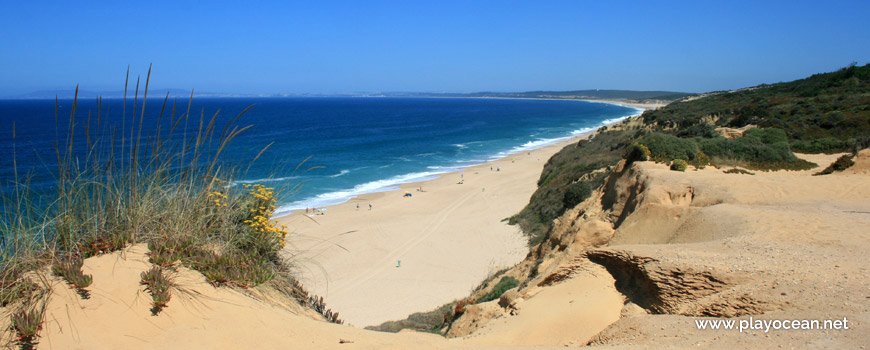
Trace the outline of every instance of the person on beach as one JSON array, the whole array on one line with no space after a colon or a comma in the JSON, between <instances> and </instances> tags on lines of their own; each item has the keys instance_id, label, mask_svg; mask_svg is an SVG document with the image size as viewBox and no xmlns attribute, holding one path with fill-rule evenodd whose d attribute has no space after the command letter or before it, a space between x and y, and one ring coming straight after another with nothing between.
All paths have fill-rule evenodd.
<instances>
[{"instance_id":1,"label":"person on beach","mask_svg":"<svg viewBox=\"0 0 870 350\"><path fill-rule=\"evenodd\" d=\"M359 208L359 203L357 203L356 206L356 210L360 209Z\"/></svg>"},{"instance_id":2,"label":"person on beach","mask_svg":"<svg viewBox=\"0 0 870 350\"><path fill-rule=\"evenodd\" d=\"M367 205L369 206L369 210L372 210L372 204L370 203Z\"/></svg>"}]
</instances>

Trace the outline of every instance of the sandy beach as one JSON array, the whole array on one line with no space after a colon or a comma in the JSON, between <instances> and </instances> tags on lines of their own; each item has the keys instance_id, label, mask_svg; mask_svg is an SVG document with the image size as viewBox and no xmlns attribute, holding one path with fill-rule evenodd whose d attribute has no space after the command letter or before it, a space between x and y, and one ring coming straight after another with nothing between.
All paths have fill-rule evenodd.
<instances>
[{"instance_id":1,"label":"sandy beach","mask_svg":"<svg viewBox=\"0 0 870 350\"><path fill-rule=\"evenodd\" d=\"M324 297L329 307L338 311L349 324L362 327L404 318L414 312L427 311L467 295L484 279L495 272L520 262L528 253L527 239L516 226L509 226L505 219L517 213L527 204L546 161L564 147L590 135L584 134L562 142L527 152L513 154L488 163L445 174L434 180L401 185L399 190L361 195L345 203L325 208L324 215L299 211L277 219L294 231L286 252L294 261L303 284L314 293Z\"/></svg>"},{"instance_id":2,"label":"sandy beach","mask_svg":"<svg viewBox=\"0 0 870 350\"><path fill-rule=\"evenodd\" d=\"M527 240L517 227L508 225L502 220L516 213L528 202L544 164L552 155L575 139L524 153L512 155L486 164L468 168L461 172L443 174L439 179L402 185L400 190L362 195L348 202L327 208L324 215L308 215L303 211L280 218L280 222L291 227L294 233L288 245L298 265L303 283L313 292L324 297L331 308L338 310L348 323L358 326L366 326L403 318L412 312L426 311L466 295L479 283L492 273L520 262L528 253ZM412 197L403 197L407 191Z\"/></svg>"}]
</instances>

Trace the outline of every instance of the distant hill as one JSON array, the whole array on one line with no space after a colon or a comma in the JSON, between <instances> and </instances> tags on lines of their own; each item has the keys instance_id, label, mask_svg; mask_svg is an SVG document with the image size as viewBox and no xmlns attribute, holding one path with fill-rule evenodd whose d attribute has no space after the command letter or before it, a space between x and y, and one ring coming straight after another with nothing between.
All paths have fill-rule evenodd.
<instances>
[{"instance_id":1,"label":"distant hill","mask_svg":"<svg viewBox=\"0 0 870 350\"><path fill-rule=\"evenodd\" d=\"M800 80L686 97L661 108L646 111L633 124L601 129L595 137L564 148L547 162L529 205L510 220L532 237L532 245L541 242L551 228L553 220L566 211L565 194L580 179L594 189L602 185L609 172L600 169L608 169L622 159L631 144L636 141L652 150L652 157L666 162L673 158L682 158L699 166L703 158L716 164L765 170L805 168L807 164L796 158L792 152L811 153L830 153L854 151L870 147L870 64L862 66L850 66L833 72L817 74ZM738 128L748 125L759 126L738 139L729 140L715 132L717 127Z\"/></svg>"},{"instance_id":2,"label":"distant hill","mask_svg":"<svg viewBox=\"0 0 870 350\"><path fill-rule=\"evenodd\" d=\"M196 92L196 97L362 97L447 97L470 98L532 98L557 99L621 100L641 102L652 101L671 101L694 95L689 93L662 91L601 90L575 90L573 91L543 91L509 92L442 93L414 92L378 92L374 93L352 92L335 93L259 94L241 94L210 92ZM72 99L75 95L75 89L66 90L42 90L19 95L0 97L6 99L53 99L57 97L61 99ZM104 98L124 98L124 90L105 91L79 90L78 97L84 99L92 99L100 96ZM169 93L169 97L189 97L191 90L174 88L172 89L155 89L149 90L149 96L165 96ZM131 98L135 92L134 88L127 91L127 97ZM143 92L140 88L139 95L141 96Z\"/></svg>"},{"instance_id":3,"label":"distant hill","mask_svg":"<svg viewBox=\"0 0 870 350\"><path fill-rule=\"evenodd\" d=\"M739 127L751 124L764 128L776 128L784 131L793 150L807 153L838 152L867 147L870 143L870 64L862 66L853 65L834 72L816 74L804 79L781 83L761 85L732 91L711 93L683 99L670 104L666 107L644 113L643 118L645 123L661 129L682 128L680 136L698 136L697 131L704 131L699 126L703 119L713 120L714 126Z\"/></svg>"}]
</instances>

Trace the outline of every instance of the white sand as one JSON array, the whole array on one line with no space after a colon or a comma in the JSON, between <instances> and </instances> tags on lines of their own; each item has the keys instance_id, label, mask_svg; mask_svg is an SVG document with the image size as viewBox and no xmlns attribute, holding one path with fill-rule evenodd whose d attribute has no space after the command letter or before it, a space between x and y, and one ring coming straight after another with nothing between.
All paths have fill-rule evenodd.
<instances>
[{"instance_id":1,"label":"white sand","mask_svg":"<svg viewBox=\"0 0 870 350\"><path fill-rule=\"evenodd\" d=\"M444 174L438 179L419 183L403 185L401 190L363 195L348 202L328 208L326 214L310 219L303 211L281 218L281 222L289 225L294 233L290 241L303 283L314 293L324 296L330 308L337 310L346 321L357 326L366 326L403 318L414 312L427 311L464 296L491 273L521 261L528 253L527 240L516 226L509 226L503 220L520 211L527 203L536 186L543 164L569 142L506 157L488 164L472 167L460 172ZM404 192L411 192L412 198L403 197Z\"/></svg>"},{"instance_id":2,"label":"white sand","mask_svg":"<svg viewBox=\"0 0 870 350\"><path fill-rule=\"evenodd\" d=\"M435 180L403 185L400 190L362 195L348 202L327 208L326 214L310 217L302 210L278 219L294 231L287 250L297 264L301 280L312 292L325 298L328 306L339 313L348 323L362 327L405 318L411 313L428 311L469 294L473 288L492 273L520 262L528 254L527 239L516 226L508 226L505 219L517 213L528 203L544 165L551 156L566 146L588 136L584 134L570 140L531 151L511 155L487 164L471 167L459 172L443 174ZM411 192L412 198L402 197L405 192Z\"/></svg>"}]
</instances>

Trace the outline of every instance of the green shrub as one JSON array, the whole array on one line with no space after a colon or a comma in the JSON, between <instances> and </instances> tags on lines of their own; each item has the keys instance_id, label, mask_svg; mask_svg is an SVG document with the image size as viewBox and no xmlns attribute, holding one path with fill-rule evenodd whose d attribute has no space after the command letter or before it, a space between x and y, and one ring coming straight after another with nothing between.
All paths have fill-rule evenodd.
<instances>
[{"instance_id":1,"label":"green shrub","mask_svg":"<svg viewBox=\"0 0 870 350\"><path fill-rule=\"evenodd\" d=\"M538 187L525 207L521 212L511 217L508 223L519 225L525 234L529 236L529 246L534 246L546 239L552 220L563 214L566 209L563 202L565 191L571 183L581 178L585 178L592 188L598 188L605 180L610 171L596 172L596 170L608 167L615 164L626 155L626 147L632 143L635 139L643 135L644 131L635 129L611 129L597 134L589 140L584 140L564 148L551 157L545 166L538 181Z\"/></svg>"},{"instance_id":2,"label":"green shrub","mask_svg":"<svg viewBox=\"0 0 870 350\"><path fill-rule=\"evenodd\" d=\"M514 278L509 276L505 276L494 286L492 290L479 298L478 298L476 302L479 303L490 301L499 298L502 294L508 290L519 286L519 281Z\"/></svg>"},{"instance_id":3,"label":"green shrub","mask_svg":"<svg viewBox=\"0 0 870 350\"><path fill-rule=\"evenodd\" d=\"M735 140L720 137L718 138L701 140L700 147L703 152L710 157L741 161L756 162L760 163L771 162L795 162L799 159L790 151L788 144L784 142L769 144L765 144L755 137L745 137Z\"/></svg>"},{"instance_id":4,"label":"green shrub","mask_svg":"<svg viewBox=\"0 0 870 350\"><path fill-rule=\"evenodd\" d=\"M795 141L791 143L791 149L801 153L815 154L824 153L829 154L853 150L855 143L853 140L840 140L829 137L825 137L806 141Z\"/></svg>"},{"instance_id":5,"label":"green shrub","mask_svg":"<svg viewBox=\"0 0 870 350\"><path fill-rule=\"evenodd\" d=\"M679 171L684 171L688 168L688 164L685 160L681 159L674 159L670 166L670 170Z\"/></svg>"},{"instance_id":6,"label":"green shrub","mask_svg":"<svg viewBox=\"0 0 870 350\"><path fill-rule=\"evenodd\" d=\"M696 155L693 164L697 169L702 169L706 167L707 165L711 164L711 160L709 156L702 151L699 151Z\"/></svg>"},{"instance_id":7,"label":"green shrub","mask_svg":"<svg viewBox=\"0 0 870 350\"><path fill-rule=\"evenodd\" d=\"M825 175L830 174L834 172L841 172L854 165L856 163L852 160L852 156L848 154L841 156L835 161L830 165L823 170L813 175Z\"/></svg>"},{"instance_id":8,"label":"green shrub","mask_svg":"<svg viewBox=\"0 0 870 350\"><path fill-rule=\"evenodd\" d=\"M675 159L693 160L698 151L698 145L693 140L687 139L682 139L671 135L660 133L651 133L642 137L638 142L648 147L651 153L651 158L657 162L668 162Z\"/></svg>"},{"instance_id":9,"label":"green shrub","mask_svg":"<svg viewBox=\"0 0 870 350\"><path fill-rule=\"evenodd\" d=\"M768 171L789 170L793 171L810 170L819 166L817 164L801 159L797 159L796 161L790 162L778 162L756 163L751 163L745 164L745 168L753 170Z\"/></svg>"},{"instance_id":10,"label":"green shrub","mask_svg":"<svg viewBox=\"0 0 870 350\"><path fill-rule=\"evenodd\" d=\"M587 182L583 181L579 181L568 186L564 194L563 199L564 206L567 210L576 206L576 205L582 202L591 196L592 190L590 186Z\"/></svg>"},{"instance_id":11,"label":"green shrub","mask_svg":"<svg viewBox=\"0 0 870 350\"><path fill-rule=\"evenodd\" d=\"M456 306L461 302L467 303L467 299L462 301L456 301L445 304L433 310L426 312L420 312L409 315L406 319L394 321L388 321L376 326L368 326L364 329L385 332L396 333L404 329L411 329L419 332L440 333L441 329L458 315L455 315Z\"/></svg>"},{"instance_id":12,"label":"green shrub","mask_svg":"<svg viewBox=\"0 0 870 350\"><path fill-rule=\"evenodd\" d=\"M272 219L276 206L276 199L274 193L274 188L266 187L259 184L247 184L243 187L248 190L240 199L240 210L236 210L236 224L243 229L235 245L241 250L271 260L277 259L278 253L285 245L285 239L288 232L285 225L280 225ZM219 195L219 191L212 194Z\"/></svg>"},{"instance_id":13,"label":"green shrub","mask_svg":"<svg viewBox=\"0 0 870 350\"><path fill-rule=\"evenodd\" d=\"M703 122L701 123L697 123L685 128L682 128L677 134L678 137L685 138L699 137L708 138L716 137L718 135L715 130L715 126Z\"/></svg>"},{"instance_id":14,"label":"green shrub","mask_svg":"<svg viewBox=\"0 0 870 350\"><path fill-rule=\"evenodd\" d=\"M640 161L648 161L651 155L650 149L647 146L634 142L629 146L627 151L623 157L629 162Z\"/></svg>"},{"instance_id":15,"label":"green shrub","mask_svg":"<svg viewBox=\"0 0 870 350\"><path fill-rule=\"evenodd\" d=\"M768 144L781 143L788 142L788 138L784 130L777 128L754 128L745 131L743 137L745 138L749 137L751 138L755 138L761 141L761 143Z\"/></svg>"},{"instance_id":16,"label":"green shrub","mask_svg":"<svg viewBox=\"0 0 870 350\"><path fill-rule=\"evenodd\" d=\"M733 168L731 169L726 170L722 173L729 174L738 174L755 175L754 173L741 169L737 168Z\"/></svg>"}]
</instances>

